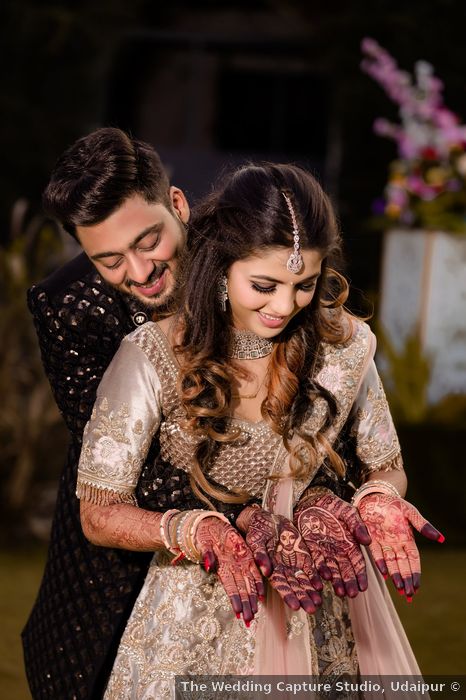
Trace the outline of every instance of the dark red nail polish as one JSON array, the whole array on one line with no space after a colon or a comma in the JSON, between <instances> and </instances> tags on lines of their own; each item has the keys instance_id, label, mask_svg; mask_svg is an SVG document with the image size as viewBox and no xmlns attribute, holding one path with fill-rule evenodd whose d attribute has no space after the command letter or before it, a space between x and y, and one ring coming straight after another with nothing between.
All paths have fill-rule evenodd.
<instances>
[{"instance_id":1,"label":"dark red nail polish","mask_svg":"<svg viewBox=\"0 0 466 700\"><path fill-rule=\"evenodd\" d=\"M445 539L445 538L441 533L437 539L437 542L442 543L444 543Z\"/></svg>"},{"instance_id":2,"label":"dark red nail polish","mask_svg":"<svg viewBox=\"0 0 466 700\"><path fill-rule=\"evenodd\" d=\"M250 627L251 621L245 621L245 625L248 629Z\"/></svg>"},{"instance_id":3,"label":"dark red nail polish","mask_svg":"<svg viewBox=\"0 0 466 700\"><path fill-rule=\"evenodd\" d=\"M411 603L412 601L412 596L406 596L406 599L408 603Z\"/></svg>"},{"instance_id":4,"label":"dark red nail polish","mask_svg":"<svg viewBox=\"0 0 466 700\"><path fill-rule=\"evenodd\" d=\"M404 596L404 589L397 589L398 594L402 596Z\"/></svg>"},{"instance_id":5,"label":"dark red nail polish","mask_svg":"<svg viewBox=\"0 0 466 700\"><path fill-rule=\"evenodd\" d=\"M238 613L234 613L236 614L236 618L239 619L241 619L241 614L237 612Z\"/></svg>"}]
</instances>

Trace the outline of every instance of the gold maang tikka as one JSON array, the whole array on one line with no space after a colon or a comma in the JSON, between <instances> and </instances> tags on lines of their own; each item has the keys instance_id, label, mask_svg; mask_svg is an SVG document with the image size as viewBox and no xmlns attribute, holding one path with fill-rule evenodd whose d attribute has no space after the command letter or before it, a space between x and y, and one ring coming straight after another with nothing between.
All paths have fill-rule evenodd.
<instances>
[{"instance_id":1,"label":"gold maang tikka","mask_svg":"<svg viewBox=\"0 0 466 700\"><path fill-rule=\"evenodd\" d=\"M284 197L292 220L294 245L293 250L287 261L286 266L289 271L295 274L299 274L305 264L301 253L299 233L296 216L292 204L290 197L284 192L282 192Z\"/></svg>"}]
</instances>

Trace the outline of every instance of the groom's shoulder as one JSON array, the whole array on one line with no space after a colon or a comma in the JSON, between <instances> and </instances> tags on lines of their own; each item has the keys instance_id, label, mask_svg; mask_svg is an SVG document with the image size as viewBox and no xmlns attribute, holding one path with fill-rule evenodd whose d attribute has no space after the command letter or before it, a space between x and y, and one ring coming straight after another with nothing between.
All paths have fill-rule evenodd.
<instances>
[{"instance_id":1,"label":"groom's shoulder","mask_svg":"<svg viewBox=\"0 0 466 700\"><path fill-rule=\"evenodd\" d=\"M108 288L85 253L82 253L60 267L43 280L33 285L29 291L36 294L43 292L51 299L59 298L72 289L77 294L80 290L84 291L91 287L95 286Z\"/></svg>"}]
</instances>

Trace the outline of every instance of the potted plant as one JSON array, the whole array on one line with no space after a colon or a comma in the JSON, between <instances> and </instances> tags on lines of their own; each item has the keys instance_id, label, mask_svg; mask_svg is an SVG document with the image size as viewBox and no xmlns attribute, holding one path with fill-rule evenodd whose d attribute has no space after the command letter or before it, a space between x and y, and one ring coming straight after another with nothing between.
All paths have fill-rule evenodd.
<instances>
[{"instance_id":1,"label":"potted plant","mask_svg":"<svg viewBox=\"0 0 466 700\"><path fill-rule=\"evenodd\" d=\"M387 184L382 197L375 202L375 213L380 217L384 230L384 244L380 312L380 322L394 350L403 353L407 342L415 335L418 339L420 348L430 365L430 375L427 390L427 403L432 405L451 394L466 394L466 127L453 112L446 107L443 100L443 83L435 76L432 65L422 60L415 64L413 76L399 68L394 58L373 39L365 38L362 43L363 59L361 69L378 82L392 101L398 105L400 122L396 124L381 118L375 120L374 129L377 134L392 139L397 146L397 158L390 164Z\"/></svg>"}]
</instances>

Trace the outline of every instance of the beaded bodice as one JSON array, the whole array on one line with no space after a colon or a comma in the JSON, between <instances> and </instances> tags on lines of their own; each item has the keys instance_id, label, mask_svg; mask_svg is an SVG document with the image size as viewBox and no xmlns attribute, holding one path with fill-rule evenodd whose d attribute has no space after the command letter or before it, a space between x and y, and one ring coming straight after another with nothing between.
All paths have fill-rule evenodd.
<instances>
[{"instance_id":1,"label":"beaded bodice","mask_svg":"<svg viewBox=\"0 0 466 700\"><path fill-rule=\"evenodd\" d=\"M281 436L277 434L263 421L256 423L234 418L228 421L228 427L237 432L237 438L233 442L220 445L214 461L208 473L209 479L229 489L245 492L252 496L261 497L268 475L282 465L288 454L283 445ZM134 342L143 350L155 367L162 386L162 417L159 429L159 439L162 458L176 468L189 472L193 463L195 451L200 439L184 428L185 416L177 391L178 367L175 357L166 337L156 324L147 324L143 333L133 334Z\"/></svg>"}]
</instances>

